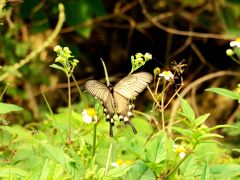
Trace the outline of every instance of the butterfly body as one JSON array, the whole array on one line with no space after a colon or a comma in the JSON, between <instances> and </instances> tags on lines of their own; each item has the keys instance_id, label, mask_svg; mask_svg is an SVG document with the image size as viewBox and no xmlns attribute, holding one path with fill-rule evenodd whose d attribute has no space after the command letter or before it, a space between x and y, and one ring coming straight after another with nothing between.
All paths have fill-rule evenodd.
<instances>
[{"instance_id":1,"label":"butterfly body","mask_svg":"<svg viewBox=\"0 0 240 180\"><path fill-rule=\"evenodd\" d=\"M125 124L129 124L135 134L137 133L136 129L132 123L131 124L131 119L133 116L132 112L133 108L133 106L131 103L131 99L141 93L152 80L152 76L150 73L144 72L140 72L138 73L132 74L127 76L121 80L114 86L109 86L109 87L102 83L96 80L90 80L86 82L85 86L86 90L92 94L94 96L99 99L103 102L104 110L105 115L106 113L106 119L110 124L110 136L113 136L112 129L114 125L114 121L113 117L116 113L121 121L122 120Z\"/></svg>"}]
</instances>

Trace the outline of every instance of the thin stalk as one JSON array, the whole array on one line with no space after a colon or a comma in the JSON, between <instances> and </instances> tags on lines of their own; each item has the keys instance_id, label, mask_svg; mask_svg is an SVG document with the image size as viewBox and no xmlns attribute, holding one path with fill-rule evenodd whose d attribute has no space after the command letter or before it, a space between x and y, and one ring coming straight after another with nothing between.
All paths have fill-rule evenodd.
<instances>
[{"instance_id":1,"label":"thin stalk","mask_svg":"<svg viewBox=\"0 0 240 180\"><path fill-rule=\"evenodd\" d=\"M68 142L71 143L71 125L72 127L71 120L71 115L72 111L71 106L71 94L70 81L70 77L71 76L67 75L68 87L68 120L69 124L68 135Z\"/></svg>"},{"instance_id":2,"label":"thin stalk","mask_svg":"<svg viewBox=\"0 0 240 180\"><path fill-rule=\"evenodd\" d=\"M112 142L111 142L108 154L108 156L106 165L104 175L107 175L108 171L109 161L110 163L110 158L112 150Z\"/></svg>"},{"instance_id":3,"label":"thin stalk","mask_svg":"<svg viewBox=\"0 0 240 180\"><path fill-rule=\"evenodd\" d=\"M106 66L104 61L101 57L100 60L101 60L104 70L106 83L109 88L110 84L110 83L108 74Z\"/></svg>"},{"instance_id":4,"label":"thin stalk","mask_svg":"<svg viewBox=\"0 0 240 180\"><path fill-rule=\"evenodd\" d=\"M1 92L0 101L1 101L3 96L5 93L9 85L9 83L7 83L7 84L2 93Z\"/></svg>"},{"instance_id":5,"label":"thin stalk","mask_svg":"<svg viewBox=\"0 0 240 180\"><path fill-rule=\"evenodd\" d=\"M162 106L161 110L162 124L162 128L165 133L165 126L164 113L164 94L166 93L163 93L161 97L161 106Z\"/></svg>"},{"instance_id":6,"label":"thin stalk","mask_svg":"<svg viewBox=\"0 0 240 180\"><path fill-rule=\"evenodd\" d=\"M238 64L240 64L240 61L234 57L232 56L231 55L232 60Z\"/></svg>"},{"instance_id":7,"label":"thin stalk","mask_svg":"<svg viewBox=\"0 0 240 180\"><path fill-rule=\"evenodd\" d=\"M96 148L96 141L97 137L96 139L97 131L97 123L94 123L94 127L93 136L93 145L92 158L95 154Z\"/></svg>"},{"instance_id":8,"label":"thin stalk","mask_svg":"<svg viewBox=\"0 0 240 180\"><path fill-rule=\"evenodd\" d=\"M74 75L72 74L71 73L72 80L73 78L74 83L77 88L81 98L86 108L88 107L88 103L85 98L81 90L81 89L78 84Z\"/></svg>"}]
</instances>

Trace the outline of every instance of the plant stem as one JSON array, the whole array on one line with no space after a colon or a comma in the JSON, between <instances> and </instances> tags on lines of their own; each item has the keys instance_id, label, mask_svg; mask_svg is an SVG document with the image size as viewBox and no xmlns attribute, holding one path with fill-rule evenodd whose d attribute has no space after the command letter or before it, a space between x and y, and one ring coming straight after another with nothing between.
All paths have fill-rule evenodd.
<instances>
[{"instance_id":1,"label":"plant stem","mask_svg":"<svg viewBox=\"0 0 240 180\"><path fill-rule=\"evenodd\" d=\"M0 96L0 101L1 101L3 96L5 93L9 85L9 83L7 83L6 87L5 87Z\"/></svg>"},{"instance_id":2,"label":"plant stem","mask_svg":"<svg viewBox=\"0 0 240 180\"><path fill-rule=\"evenodd\" d=\"M110 158L112 150L112 142L111 142L108 155L107 161L105 169L104 175L107 175L108 171L109 161L110 163Z\"/></svg>"},{"instance_id":3,"label":"plant stem","mask_svg":"<svg viewBox=\"0 0 240 180\"><path fill-rule=\"evenodd\" d=\"M67 75L68 87L68 120L69 124L68 135L68 142L71 143L71 115L72 111L71 106L71 94L70 81L70 77L71 76Z\"/></svg>"},{"instance_id":4,"label":"plant stem","mask_svg":"<svg viewBox=\"0 0 240 180\"><path fill-rule=\"evenodd\" d=\"M94 123L94 127L93 136L93 145L92 158L95 154L96 146L96 136L97 132L96 134L97 130L97 123Z\"/></svg>"},{"instance_id":5,"label":"plant stem","mask_svg":"<svg viewBox=\"0 0 240 180\"><path fill-rule=\"evenodd\" d=\"M81 90L81 89L78 84L74 75L72 74L71 73L72 80L73 78L74 83L77 88L81 98L86 108L88 107L88 103L85 98Z\"/></svg>"}]
</instances>

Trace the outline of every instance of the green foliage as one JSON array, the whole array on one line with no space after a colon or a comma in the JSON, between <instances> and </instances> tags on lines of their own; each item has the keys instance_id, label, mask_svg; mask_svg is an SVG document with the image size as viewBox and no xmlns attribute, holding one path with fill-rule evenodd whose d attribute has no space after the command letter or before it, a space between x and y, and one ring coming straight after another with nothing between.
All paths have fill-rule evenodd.
<instances>
[{"instance_id":1,"label":"green foliage","mask_svg":"<svg viewBox=\"0 0 240 180\"><path fill-rule=\"evenodd\" d=\"M78 25L92 18L92 17L104 15L106 13L103 4L100 0L90 0L92 1L84 0L70 0L72 1L68 1L64 2L64 3L66 7L66 22L71 26L75 26L75 28L74 29L81 35L86 38L90 38L89 37L91 33L92 29L91 27L84 27L86 28L80 27L80 28L76 25Z\"/></svg>"},{"instance_id":2,"label":"green foliage","mask_svg":"<svg viewBox=\"0 0 240 180\"><path fill-rule=\"evenodd\" d=\"M0 114L4 114L14 111L20 111L24 109L16 105L7 103L1 103L0 101Z\"/></svg>"},{"instance_id":3,"label":"green foliage","mask_svg":"<svg viewBox=\"0 0 240 180\"><path fill-rule=\"evenodd\" d=\"M230 99L236 100L240 101L240 93L238 92L234 92L224 88L210 88L206 89L206 91L210 91L226 97Z\"/></svg>"}]
</instances>

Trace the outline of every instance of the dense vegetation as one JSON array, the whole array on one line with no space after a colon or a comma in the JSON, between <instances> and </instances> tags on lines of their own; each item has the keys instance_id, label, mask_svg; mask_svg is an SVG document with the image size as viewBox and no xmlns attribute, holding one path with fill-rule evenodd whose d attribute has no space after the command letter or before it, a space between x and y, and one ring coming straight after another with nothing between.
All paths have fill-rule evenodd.
<instances>
[{"instance_id":1,"label":"dense vegetation","mask_svg":"<svg viewBox=\"0 0 240 180\"><path fill-rule=\"evenodd\" d=\"M239 68L240 62L240 2L236 0L199 0L195 1L183 0L170 1L164 0L133 0L129 1L87 0L48 1L44 0L0 0L0 175L0 179L128 179L240 179L240 108L239 104L240 100ZM132 124L137 130L137 135L128 123L122 121L120 116L114 115L113 137L109 136L110 124L104 105L105 96L99 95L100 90L94 86L86 90L84 83L90 79L96 79L108 85L117 83L126 76L121 92L128 92L130 98L122 97L122 100L130 103L134 106ZM139 87L130 83L142 71L151 73L153 77L134 81L142 85L138 93L130 89ZM113 88L109 93L117 90Z\"/></svg>"}]
</instances>

